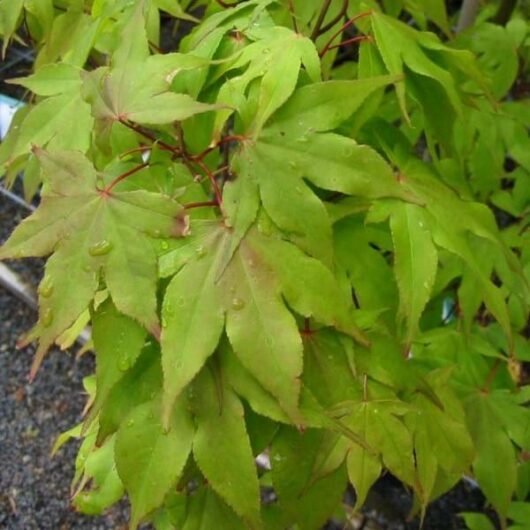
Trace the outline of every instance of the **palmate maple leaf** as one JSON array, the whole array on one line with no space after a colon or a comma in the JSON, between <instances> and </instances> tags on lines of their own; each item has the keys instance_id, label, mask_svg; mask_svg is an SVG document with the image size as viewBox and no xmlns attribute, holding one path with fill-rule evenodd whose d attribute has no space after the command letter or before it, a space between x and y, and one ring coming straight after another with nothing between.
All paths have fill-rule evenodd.
<instances>
[{"instance_id":1,"label":"palmate maple leaf","mask_svg":"<svg viewBox=\"0 0 530 530\"><path fill-rule=\"evenodd\" d=\"M40 206L32 215L20 224L0 250L0 259L52 255L47 262L44 277L39 288L40 319L25 341L40 339L31 374L33 378L47 349L88 307L100 285L101 275L117 308L141 323L155 335L159 327L156 308L157 257L150 238L176 237L186 232L186 221L182 206L167 196L142 190L122 191L111 186L102 189L98 187L98 173L90 161L80 152L68 151L51 153L35 147L34 152L42 168L44 184Z\"/></svg>"},{"instance_id":2,"label":"palmate maple leaf","mask_svg":"<svg viewBox=\"0 0 530 530\"><path fill-rule=\"evenodd\" d=\"M303 347L301 333L293 312L350 335L360 342L367 343L363 334L357 327L350 310L349 294L342 291L331 271L324 264L301 251L297 246L278 237L261 233L256 226L251 226L242 238L232 229L219 222L196 220L184 245L162 257L160 262L161 276L174 275L166 291L162 311L162 365L164 372L164 411L167 419L179 394L190 383L217 348L224 329L233 349L242 364L278 402L280 406L293 421L301 423L298 406L303 365Z\"/></svg>"}]
</instances>

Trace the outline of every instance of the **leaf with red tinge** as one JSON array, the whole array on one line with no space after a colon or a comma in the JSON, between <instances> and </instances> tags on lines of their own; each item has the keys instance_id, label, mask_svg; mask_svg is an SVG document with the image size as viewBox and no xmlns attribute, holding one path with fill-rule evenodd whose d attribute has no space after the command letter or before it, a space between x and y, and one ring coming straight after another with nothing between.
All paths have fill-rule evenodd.
<instances>
[{"instance_id":1,"label":"leaf with red tinge","mask_svg":"<svg viewBox=\"0 0 530 530\"><path fill-rule=\"evenodd\" d=\"M150 238L181 236L185 225L183 208L169 197L141 190L133 191L119 191L119 187L100 189L98 182L101 177L91 163L79 152L48 152L36 148L35 153L41 165L45 184L40 205L36 211L19 225L8 240L0 249L0 259L53 254L46 264L45 275L39 289L40 320L25 340L39 339L39 345L32 371L34 375L47 349L64 330L68 328L89 305L99 286L99 276L102 275L115 305L119 311L137 320L153 333L159 328L156 306L157 258Z\"/></svg>"}]
</instances>

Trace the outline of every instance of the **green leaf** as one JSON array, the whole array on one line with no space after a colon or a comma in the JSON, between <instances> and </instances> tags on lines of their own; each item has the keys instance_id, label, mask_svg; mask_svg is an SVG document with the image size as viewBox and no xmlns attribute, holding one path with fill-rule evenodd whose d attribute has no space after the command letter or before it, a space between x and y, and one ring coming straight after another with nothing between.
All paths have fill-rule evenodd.
<instances>
[{"instance_id":1,"label":"green leaf","mask_svg":"<svg viewBox=\"0 0 530 530\"><path fill-rule=\"evenodd\" d=\"M144 345L146 332L144 328L130 318L118 312L111 301L107 299L95 312L92 319L92 336L96 353L96 370L97 392L95 401L91 409L91 417L97 413L109 395L116 384L135 363Z\"/></svg>"},{"instance_id":2,"label":"green leaf","mask_svg":"<svg viewBox=\"0 0 530 530\"><path fill-rule=\"evenodd\" d=\"M93 123L93 119L90 114L90 108L81 98L78 92L70 91L66 93L46 98L30 109L19 126L19 130L13 131L15 135L15 141L4 154L0 151L0 156L6 168L19 156L29 154L33 146L43 147L47 146L49 150L78 150L85 153L88 149L90 144L90 135ZM76 119L72 120L74 114Z\"/></svg>"},{"instance_id":3,"label":"green leaf","mask_svg":"<svg viewBox=\"0 0 530 530\"><path fill-rule=\"evenodd\" d=\"M272 468L272 480L279 504L277 516L280 521L274 528L288 528L296 524L301 528L312 530L316 530L322 527L329 515L339 504L343 493L346 480L344 466L340 467L333 472L316 481L311 481L315 464L322 442L323 436L321 431L310 429L301 434L292 428L283 427L275 438L270 451ZM265 513L265 518L274 515Z\"/></svg>"},{"instance_id":4,"label":"green leaf","mask_svg":"<svg viewBox=\"0 0 530 530\"><path fill-rule=\"evenodd\" d=\"M355 489L356 495L356 500L355 509L359 509L364 503L371 487L380 476L382 469L379 459L368 453L365 449L353 443L348 452L347 461L348 476Z\"/></svg>"},{"instance_id":5,"label":"green leaf","mask_svg":"<svg viewBox=\"0 0 530 530\"><path fill-rule=\"evenodd\" d=\"M268 135L282 131L292 137L299 138L312 132L323 132L335 129L360 109L363 104L373 93L382 89L394 82L398 82L401 78L397 76L378 76L365 79L349 80L335 80L310 84L297 89L289 99L271 118L267 125Z\"/></svg>"},{"instance_id":6,"label":"green leaf","mask_svg":"<svg viewBox=\"0 0 530 530\"><path fill-rule=\"evenodd\" d=\"M193 261L182 268L174 277L166 290L162 312L162 330L161 341L163 354L162 363L164 374L164 415L168 418L174 401L189 382L195 377L218 344L224 325L224 316L219 293L215 282L220 255L210 251L208 247L208 243L198 243L195 251L200 259Z\"/></svg>"},{"instance_id":7,"label":"green leaf","mask_svg":"<svg viewBox=\"0 0 530 530\"><path fill-rule=\"evenodd\" d=\"M130 528L135 528L144 517L162 504L166 495L175 484L183 469L191 450L194 433L193 421L183 401L173 409L168 431L162 427L160 416L160 402L156 400L141 405L132 411L120 428L116 436L115 458L118 471L127 491L132 507Z\"/></svg>"},{"instance_id":8,"label":"green leaf","mask_svg":"<svg viewBox=\"0 0 530 530\"><path fill-rule=\"evenodd\" d=\"M405 338L407 345L413 340L418 331L418 324L422 313L430 297L434 285L438 263L438 255L428 228L424 212L421 207L412 204L398 203L392 213L390 223L394 245L394 268L400 295L399 313L406 318L407 324Z\"/></svg>"},{"instance_id":9,"label":"green leaf","mask_svg":"<svg viewBox=\"0 0 530 530\"><path fill-rule=\"evenodd\" d=\"M123 421L133 409L141 404L152 400L152 396L159 393L162 383L162 372L160 364L160 352L158 346L152 341L147 341L145 347L135 363L112 388L102 406L98 416L99 429L97 439L98 444L117 431Z\"/></svg>"},{"instance_id":10,"label":"green leaf","mask_svg":"<svg viewBox=\"0 0 530 530\"><path fill-rule=\"evenodd\" d=\"M261 529L261 522L259 500L259 487L256 469L249 439L246 430L243 407L237 397L230 388L223 383L220 373L205 369L193 384L190 396L190 404L195 415L197 430L193 443L193 453L199 467L212 487L245 521L250 529Z\"/></svg>"},{"instance_id":11,"label":"green leaf","mask_svg":"<svg viewBox=\"0 0 530 530\"><path fill-rule=\"evenodd\" d=\"M208 488L204 488L192 496L190 500L186 520L181 530L209 530L213 528L221 530L244 530L247 528L242 521L229 506L227 506L219 496L215 492Z\"/></svg>"},{"instance_id":12,"label":"green leaf","mask_svg":"<svg viewBox=\"0 0 530 530\"><path fill-rule=\"evenodd\" d=\"M373 12L371 16L371 22L377 46L387 69L391 74L402 75L405 66L415 74L432 78L442 86L446 93L452 106L458 111L461 109L461 101L457 91L455 80L448 71L438 65L426 52L424 48L426 39L435 41L437 49L443 52L445 47L438 43L437 39L431 34L420 33L403 23L379 12ZM396 89L399 101L403 114L407 117L406 102L406 92L404 84L397 84ZM428 34L428 38L423 36Z\"/></svg>"},{"instance_id":13,"label":"green leaf","mask_svg":"<svg viewBox=\"0 0 530 530\"><path fill-rule=\"evenodd\" d=\"M30 338L39 337L40 342L34 367L35 371L46 350L59 335L72 324L87 307L98 287L98 274L102 271L114 303L118 310L142 323L153 333L157 333L158 319L156 312L156 255L149 237L169 237L181 234L185 225L182 220L181 207L169 197L144 191L102 191L99 186L98 174L90 162L78 152L63 152L51 153L38 149L34 151L41 164L45 186L39 208L18 227L0 250L0 258L53 255L48 261L39 299L40 319ZM66 266L69 274L63 275Z\"/></svg>"},{"instance_id":14,"label":"green leaf","mask_svg":"<svg viewBox=\"0 0 530 530\"><path fill-rule=\"evenodd\" d=\"M318 196L307 184L304 179L308 179L314 186L326 190L364 197L371 199L382 197L403 197L407 196L393 175L391 169L379 155L367 146L359 145L349 138L332 134L307 133L299 138L284 136L277 128L270 131L265 127L259 140L255 143L245 142L233 162L233 170L241 178L256 181L260 189L260 196L265 210L278 227L286 232L294 242L310 254L329 264L331 259L330 236L330 222L327 212ZM372 178L374 174L378 175L377 179Z\"/></svg>"},{"instance_id":15,"label":"green leaf","mask_svg":"<svg viewBox=\"0 0 530 530\"><path fill-rule=\"evenodd\" d=\"M116 469L114 459L115 437L111 438L101 447L94 447L94 437L90 436L85 439L76 463L77 473L81 473L80 482L77 486L72 502L76 509L84 513L92 515L101 514L105 509L114 504L123 496L124 488ZM90 483L90 488L84 487Z\"/></svg>"},{"instance_id":16,"label":"green leaf","mask_svg":"<svg viewBox=\"0 0 530 530\"><path fill-rule=\"evenodd\" d=\"M355 406L352 416L348 419L348 423L354 431L364 430L364 435L369 445L381 453L384 465L396 476L405 483L413 486L417 483L413 457L413 445L411 433L400 419L393 412L394 405L386 400L379 402L375 400L361 403Z\"/></svg>"},{"instance_id":17,"label":"green leaf","mask_svg":"<svg viewBox=\"0 0 530 530\"><path fill-rule=\"evenodd\" d=\"M2 58L4 58L6 50L9 44L11 38L16 31L20 16L23 10L24 0L2 0L0 3L0 31L3 37Z\"/></svg>"},{"instance_id":18,"label":"green leaf","mask_svg":"<svg viewBox=\"0 0 530 530\"><path fill-rule=\"evenodd\" d=\"M78 90L81 86L81 69L63 62L44 66L28 77L20 78L13 78L8 80L9 83L13 83L24 87L30 90L35 94L41 96L53 96Z\"/></svg>"},{"instance_id":19,"label":"green leaf","mask_svg":"<svg viewBox=\"0 0 530 530\"><path fill-rule=\"evenodd\" d=\"M473 464L473 470L481 488L485 495L502 517L506 517L509 505L516 486L516 458L513 445L506 433L502 428L501 423L491 405L488 394L477 393L471 395L465 402L468 425L477 451L477 455Z\"/></svg>"},{"instance_id":20,"label":"green leaf","mask_svg":"<svg viewBox=\"0 0 530 530\"><path fill-rule=\"evenodd\" d=\"M257 79L261 80L255 109L247 125L249 135L256 137L266 122L279 107L286 101L296 88L300 68L303 63L308 73L314 82L320 79L320 66L317 53L313 43L307 38L283 27L265 28L254 29L249 35L254 41L243 49L240 55L232 62L227 64L222 72L247 68L243 73L227 81L221 88L217 99L218 103L235 108L241 112L246 102L246 91L250 84ZM232 110L218 112L214 127L214 137L219 135L226 121L234 111Z\"/></svg>"},{"instance_id":21,"label":"green leaf","mask_svg":"<svg viewBox=\"0 0 530 530\"><path fill-rule=\"evenodd\" d=\"M467 527L471 530L495 530L495 527L491 520L484 514L472 513L461 513L460 515L463 517Z\"/></svg>"},{"instance_id":22,"label":"green leaf","mask_svg":"<svg viewBox=\"0 0 530 530\"><path fill-rule=\"evenodd\" d=\"M129 120L140 123L155 124L164 124L188 118L194 115L217 108L216 106L200 103L186 94L177 94L170 91L170 85L175 75L181 70L199 68L209 63L201 58L175 53L163 55L149 56L147 37L145 31L145 22L141 9L137 8L123 32L120 46L113 54L111 67L101 67L85 75L83 89L84 97L92 106L92 114L96 119L109 122Z\"/></svg>"},{"instance_id":23,"label":"green leaf","mask_svg":"<svg viewBox=\"0 0 530 530\"><path fill-rule=\"evenodd\" d=\"M163 315L165 326L162 331L163 363L165 374L165 411L170 411L172 401L192 379L216 348L226 317L226 333L237 356L243 365L279 402L284 411L293 419L299 419L298 403L302 365L302 341L294 318L282 301L282 293L294 309L325 324L335 324L355 337L361 337L359 332L347 313L347 306L330 272L315 260L305 256L296 247L275 238L263 236L255 229L250 230L242 241L231 259L229 253L233 247L231 233L219 224L206 222L192 230L192 235L185 246L167 255L161 262L163 276L178 270L168 289L164 300ZM305 290L306 285L318 286L320 290L318 295ZM279 256L284 256L289 262L293 272L287 271ZM204 321L210 322L205 332ZM189 332L197 326L195 334Z\"/></svg>"}]
</instances>

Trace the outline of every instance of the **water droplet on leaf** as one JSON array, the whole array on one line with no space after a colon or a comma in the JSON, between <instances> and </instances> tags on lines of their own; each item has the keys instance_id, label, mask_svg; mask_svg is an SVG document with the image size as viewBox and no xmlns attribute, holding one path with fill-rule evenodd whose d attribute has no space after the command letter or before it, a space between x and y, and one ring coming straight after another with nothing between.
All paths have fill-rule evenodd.
<instances>
[{"instance_id":1,"label":"water droplet on leaf","mask_svg":"<svg viewBox=\"0 0 530 530\"><path fill-rule=\"evenodd\" d=\"M198 258L201 258L205 256L207 252L204 246L200 245L196 247L195 251Z\"/></svg>"},{"instance_id":2,"label":"water droplet on leaf","mask_svg":"<svg viewBox=\"0 0 530 530\"><path fill-rule=\"evenodd\" d=\"M128 357L129 356L123 356L119 358L118 362L118 366L119 370L123 372L127 371L130 367L130 361Z\"/></svg>"},{"instance_id":3,"label":"water droplet on leaf","mask_svg":"<svg viewBox=\"0 0 530 530\"><path fill-rule=\"evenodd\" d=\"M53 284L52 280L48 277L45 277L39 286L38 291L41 296L47 298L51 296L53 292Z\"/></svg>"},{"instance_id":4,"label":"water droplet on leaf","mask_svg":"<svg viewBox=\"0 0 530 530\"><path fill-rule=\"evenodd\" d=\"M232 301L232 308L235 310L241 310L245 306L245 302L241 298L235 297Z\"/></svg>"},{"instance_id":5,"label":"water droplet on leaf","mask_svg":"<svg viewBox=\"0 0 530 530\"><path fill-rule=\"evenodd\" d=\"M168 250L169 248L169 243L166 241L162 241L160 245L161 249L164 250Z\"/></svg>"},{"instance_id":6,"label":"water droplet on leaf","mask_svg":"<svg viewBox=\"0 0 530 530\"><path fill-rule=\"evenodd\" d=\"M89 247L89 254L92 256L99 256L108 254L112 249L113 246L111 242L107 240L102 240Z\"/></svg>"},{"instance_id":7,"label":"water droplet on leaf","mask_svg":"<svg viewBox=\"0 0 530 530\"><path fill-rule=\"evenodd\" d=\"M53 312L51 308L47 308L43 313L41 318L42 324L44 327L48 327L52 324L53 320Z\"/></svg>"}]
</instances>

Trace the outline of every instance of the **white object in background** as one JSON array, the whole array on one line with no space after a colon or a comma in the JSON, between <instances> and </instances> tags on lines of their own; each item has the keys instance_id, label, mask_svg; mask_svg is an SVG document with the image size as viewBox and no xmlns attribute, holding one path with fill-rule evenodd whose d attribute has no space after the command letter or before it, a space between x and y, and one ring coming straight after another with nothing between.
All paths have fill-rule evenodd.
<instances>
[{"instance_id":1,"label":"white object in background","mask_svg":"<svg viewBox=\"0 0 530 530\"><path fill-rule=\"evenodd\" d=\"M18 108L24 105L23 103L17 100L7 96L0 94L0 141L4 138L9 128L13 117L15 113Z\"/></svg>"}]
</instances>

